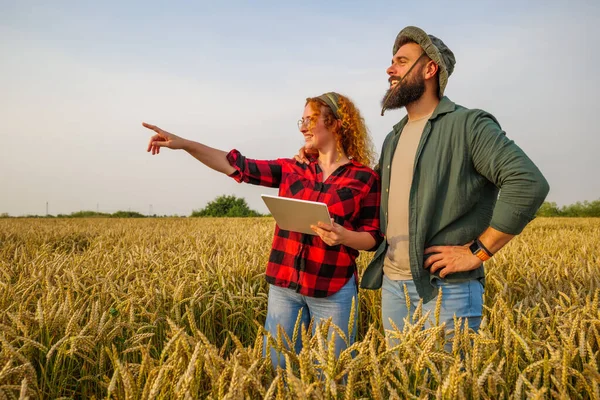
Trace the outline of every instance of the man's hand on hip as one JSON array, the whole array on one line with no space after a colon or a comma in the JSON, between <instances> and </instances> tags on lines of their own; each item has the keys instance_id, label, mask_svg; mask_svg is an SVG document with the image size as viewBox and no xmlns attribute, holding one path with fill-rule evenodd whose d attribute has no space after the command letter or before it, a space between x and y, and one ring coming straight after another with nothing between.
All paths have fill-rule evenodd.
<instances>
[{"instance_id":1,"label":"man's hand on hip","mask_svg":"<svg viewBox=\"0 0 600 400\"><path fill-rule=\"evenodd\" d=\"M474 270L481 266L482 262L478 257L473 254L469 248L470 243L464 246L433 246L425 249L424 255L431 254L424 263L424 268L428 269L433 274L438 270L440 278L444 278L449 274Z\"/></svg>"}]
</instances>

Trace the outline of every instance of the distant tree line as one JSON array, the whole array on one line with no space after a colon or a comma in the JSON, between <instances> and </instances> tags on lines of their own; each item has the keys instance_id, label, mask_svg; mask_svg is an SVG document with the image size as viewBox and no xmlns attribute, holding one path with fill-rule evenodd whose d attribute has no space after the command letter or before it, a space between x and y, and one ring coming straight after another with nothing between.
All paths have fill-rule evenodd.
<instances>
[{"instance_id":1,"label":"distant tree line","mask_svg":"<svg viewBox=\"0 0 600 400\"><path fill-rule=\"evenodd\" d=\"M590 202L586 201L560 207L554 202L544 202L538 211L536 216L543 217L600 217L600 199Z\"/></svg>"},{"instance_id":2,"label":"distant tree line","mask_svg":"<svg viewBox=\"0 0 600 400\"><path fill-rule=\"evenodd\" d=\"M264 215L250 209L245 199L230 195L222 195L207 204L204 208L193 211L190 217L254 217L269 216L269 214ZM593 201L585 201L560 207L554 202L544 202L537 213L537 217L600 217L600 199ZM55 216L51 215L46 216L28 215L23 217L30 218L91 218L95 217L106 218L134 218L157 217L169 217L166 215L161 216L157 215L147 216L138 212L132 211L118 211L114 213L105 213L93 211L80 211L69 214L59 214ZM1 213L0 218L9 218L10 216L6 213Z\"/></svg>"}]
</instances>

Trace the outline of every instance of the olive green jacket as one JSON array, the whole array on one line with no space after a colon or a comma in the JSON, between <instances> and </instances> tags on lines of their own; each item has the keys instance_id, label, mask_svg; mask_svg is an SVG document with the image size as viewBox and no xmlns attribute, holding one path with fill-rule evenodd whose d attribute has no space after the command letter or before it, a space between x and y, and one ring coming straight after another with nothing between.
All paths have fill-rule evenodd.
<instances>
[{"instance_id":1,"label":"olive green jacket","mask_svg":"<svg viewBox=\"0 0 600 400\"><path fill-rule=\"evenodd\" d=\"M424 248L435 245L463 245L473 240L490 226L504 233L519 234L534 217L549 191L549 185L537 167L515 143L507 138L494 117L485 111L464 108L443 97L426 124L415 157L414 174L409 197L409 251L411 272L419 295L426 303L437 296L437 291L430 281L435 277L424 268ZM401 133L408 119L404 117L392 130L385 139L377 169L381 176L381 231L386 234L388 208L395 205L388 202L392 159ZM376 251L373 259L365 271L361 281L361 288L376 289L381 287L383 275L383 263L387 249L387 241L383 241ZM449 281L458 281L470 279L484 279L483 266L475 270L452 274L444 278Z\"/></svg>"}]
</instances>

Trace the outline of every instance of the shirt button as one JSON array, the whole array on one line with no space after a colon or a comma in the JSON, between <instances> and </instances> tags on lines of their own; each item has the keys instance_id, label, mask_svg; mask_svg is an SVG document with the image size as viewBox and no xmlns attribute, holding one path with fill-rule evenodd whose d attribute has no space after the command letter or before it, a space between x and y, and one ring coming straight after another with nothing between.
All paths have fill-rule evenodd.
<instances>
[{"instance_id":1,"label":"shirt button","mask_svg":"<svg viewBox=\"0 0 600 400\"><path fill-rule=\"evenodd\" d=\"M389 191L386 187L386 192L390 192Z\"/></svg>"},{"instance_id":2,"label":"shirt button","mask_svg":"<svg viewBox=\"0 0 600 400\"><path fill-rule=\"evenodd\" d=\"M388 165L387 168L390 169L390 165Z\"/></svg>"}]
</instances>

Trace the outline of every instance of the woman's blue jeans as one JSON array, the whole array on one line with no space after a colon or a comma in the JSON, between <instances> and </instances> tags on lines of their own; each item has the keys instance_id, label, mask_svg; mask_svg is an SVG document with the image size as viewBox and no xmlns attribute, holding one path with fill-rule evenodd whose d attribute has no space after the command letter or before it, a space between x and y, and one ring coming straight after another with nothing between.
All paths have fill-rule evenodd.
<instances>
[{"instance_id":1,"label":"woman's blue jeans","mask_svg":"<svg viewBox=\"0 0 600 400\"><path fill-rule=\"evenodd\" d=\"M337 325L345 334L351 345L354 341L356 334L358 307L357 285L354 276L336 293L326 298L315 298L302 295L291 289L283 288L270 284L268 298L268 307L265 328L273 338L277 338L278 333L277 329L279 325L292 340L296 322L300 311L302 312L300 329L306 329L313 318L313 335L318 325L331 318L333 324ZM278 354L277 350L271 347L270 354L274 369L278 366L285 368L285 360L282 354ZM336 332L335 345L336 358L347 347L346 343ZM352 333L348 331L353 299L354 299L354 319ZM299 331L294 347L295 352L299 353L302 347L301 336ZM263 353L266 357L267 343L265 338ZM328 341L334 331L331 327L328 334Z\"/></svg>"}]
</instances>

